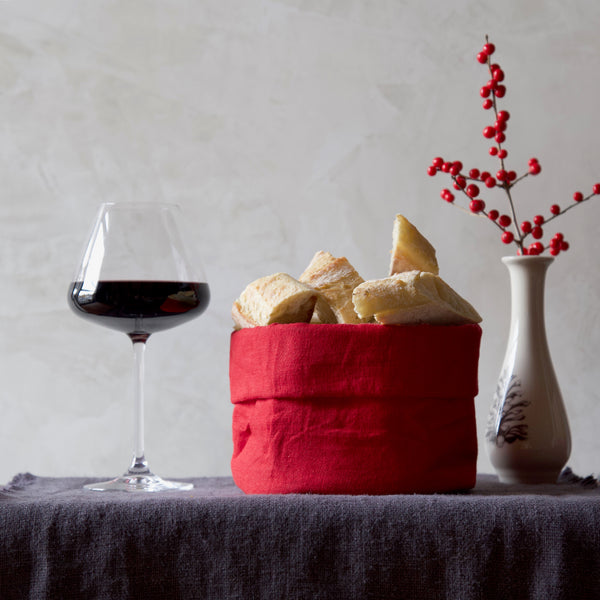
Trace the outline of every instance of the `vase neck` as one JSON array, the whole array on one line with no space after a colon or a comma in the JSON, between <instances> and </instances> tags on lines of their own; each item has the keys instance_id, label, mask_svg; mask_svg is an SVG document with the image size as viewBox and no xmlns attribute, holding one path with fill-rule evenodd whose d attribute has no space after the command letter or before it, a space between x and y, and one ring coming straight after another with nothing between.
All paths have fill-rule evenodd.
<instances>
[{"instance_id":1,"label":"vase neck","mask_svg":"<svg viewBox=\"0 0 600 600\"><path fill-rule=\"evenodd\" d=\"M545 280L548 266L552 263L553 259L549 257L531 256L523 257L507 257L502 259L509 271L511 286L511 326L519 326L520 330L525 325L536 328L545 333L544 310Z\"/></svg>"}]
</instances>

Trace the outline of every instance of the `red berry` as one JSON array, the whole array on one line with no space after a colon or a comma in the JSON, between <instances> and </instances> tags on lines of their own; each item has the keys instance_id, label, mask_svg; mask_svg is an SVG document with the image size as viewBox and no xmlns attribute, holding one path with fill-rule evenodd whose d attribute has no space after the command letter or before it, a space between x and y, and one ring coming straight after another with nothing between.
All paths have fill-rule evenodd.
<instances>
[{"instance_id":1,"label":"red berry","mask_svg":"<svg viewBox=\"0 0 600 600\"><path fill-rule=\"evenodd\" d=\"M558 232L554 235L554 239L556 239L560 241L563 241L564 237L562 233Z\"/></svg>"},{"instance_id":2,"label":"red berry","mask_svg":"<svg viewBox=\"0 0 600 600\"><path fill-rule=\"evenodd\" d=\"M498 152L498 156L501 160L502 159L506 158L508 153L506 149L500 149Z\"/></svg>"},{"instance_id":3,"label":"red berry","mask_svg":"<svg viewBox=\"0 0 600 600\"><path fill-rule=\"evenodd\" d=\"M493 105L493 101L489 98L483 101L482 107L486 110L487 110L491 109Z\"/></svg>"},{"instance_id":4,"label":"red berry","mask_svg":"<svg viewBox=\"0 0 600 600\"><path fill-rule=\"evenodd\" d=\"M552 204L554 205L551 205L550 210L551 214L556 215L560 214L560 206L556 204Z\"/></svg>"},{"instance_id":5,"label":"red berry","mask_svg":"<svg viewBox=\"0 0 600 600\"><path fill-rule=\"evenodd\" d=\"M515 171L510 171L507 173L507 177L508 181L514 181L517 177L517 175Z\"/></svg>"},{"instance_id":6,"label":"red berry","mask_svg":"<svg viewBox=\"0 0 600 600\"><path fill-rule=\"evenodd\" d=\"M576 202L581 202L583 199L583 195L582 193L578 191L573 194L573 200Z\"/></svg>"},{"instance_id":7,"label":"red berry","mask_svg":"<svg viewBox=\"0 0 600 600\"><path fill-rule=\"evenodd\" d=\"M497 113L497 119L500 121L504 121L504 122L509 120L510 116L509 112L505 110L502 110Z\"/></svg>"},{"instance_id":8,"label":"red berry","mask_svg":"<svg viewBox=\"0 0 600 600\"><path fill-rule=\"evenodd\" d=\"M530 166L534 164L538 164L538 159L534 157L533 157L529 159L528 164Z\"/></svg>"},{"instance_id":9,"label":"red berry","mask_svg":"<svg viewBox=\"0 0 600 600\"><path fill-rule=\"evenodd\" d=\"M460 172L461 169L457 163L453 163L455 164L452 164L449 170L450 175L455 176L457 176Z\"/></svg>"},{"instance_id":10,"label":"red berry","mask_svg":"<svg viewBox=\"0 0 600 600\"><path fill-rule=\"evenodd\" d=\"M498 154L498 150L497 147L493 146L489 148L489 153L491 156L495 156Z\"/></svg>"},{"instance_id":11,"label":"red berry","mask_svg":"<svg viewBox=\"0 0 600 600\"><path fill-rule=\"evenodd\" d=\"M469 184L471 185L468 185L465 191L469 197L474 198L478 195L480 190L478 186L474 184Z\"/></svg>"},{"instance_id":12,"label":"red berry","mask_svg":"<svg viewBox=\"0 0 600 600\"><path fill-rule=\"evenodd\" d=\"M494 91L495 96L499 98L505 97L504 96L506 92L506 87L503 85L498 85Z\"/></svg>"},{"instance_id":13,"label":"red berry","mask_svg":"<svg viewBox=\"0 0 600 600\"><path fill-rule=\"evenodd\" d=\"M595 183L592 189L594 194L600 194L600 183Z\"/></svg>"},{"instance_id":14,"label":"red berry","mask_svg":"<svg viewBox=\"0 0 600 600\"><path fill-rule=\"evenodd\" d=\"M458 189L464 189L464 188L466 185L466 179L462 176L457 176L455 182L458 187Z\"/></svg>"},{"instance_id":15,"label":"red berry","mask_svg":"<svg viewBox=\"0 0 600 600\"><path fill-rule=\"evenodd\" d=\"M532 229L532 225L531 222L527 221L523 221L520 226L521 230L524 234L526 234L530 233Z\"/></svg>"},{"instance_id":16,"label":"red berry","mask_svg":"<svg viewBox=\"0 0 600 600\"><path fill-rule=\"evenodd\" d=\"M529 173L532 175L536 175L540 173L541 171L541 166L536 162L534 163L530 163L529 168Z\"/></svg>"},{"instance_id":17,"label":"red berry","mask_svg":"<svg viewBox=\"0 0 600 600\"><path fill-rule=\"evenodd\" d=\"M432 162L432 166L433 166L439 169L440 168L441 168L444 163L444 162L443 158L439 157L435 157Z\"/></svg>"},{"instance_id":18,"label":"red berry","mask_svg":"<svg viewBox=\"0 0 600 600\"><path fill-rule=\"evenodd\" d=\"M532 235L534 239L541 239L543 236L543 228L538 225L532 228L531 235Z\"/></svg>"},{"instance_id":19,"label":"red berry","mask_svg":"<svg viewBox=\"0 0 600 600\"><path fill-rule=\"evenodd\" d=\"M477 61L482 64L486 63L488 58L488 56L485 52L481 52L477 54Z\"/></svg>"},{"instance_id":20,"label":"red berry","mask_svg":"<svg viewBox=\"0 0 600 600\"><path fill-rule=\"evenodd\" d=\"M441 167L441 170L446 173L448 173L451 167L451 163L449 162L444 162Z\"/></svg>"},{"instance_id":21,"label":"red berry","mask_svg":"<svg viewBox=\"0 0 600 600\"><path fill-rule=\"evenodd\" d=\"M480 90L480 96L483 98L488 98L490 94L491 91L489 87L485 86L482 86Z\"/></svg>"},{"instance_id":22,"label":"red berry","mask_svg":"<svg viewBox=\"0 0 600 600\"><path fill-rule=\"evenodd\" d=\"M448 202L453 202L455 197L451 191L447 189L443 189L440 194L442 198Z\"/></svg>"},{"instance_id":23,"label":"red berry","mask_svg":"<svg viewBox=\"0 0 600 600\"><path fill-rule=\"evenodd\" d=\"M507 180L508 176L507 172L505 170L501 169L496 173L496 179L499 181L503 182Z\"/></svg>"},{"instance_id":24,"label":"red berry","mask_svg":"<svg viewBox=\"0 0 600 600\"><path fill-rule=\"evenodd\" d=\"M565 241L562 241L561 244L561 251L567 251L569 248L569 243Z\"/></svg>"},{"instance_id":25,"label":"red berry","mask_svg":"<svg viewBox=\"0 0 600 600\"><path fill-rule=\"evenodd\" d=\"M533 221L535 225L541 225L543 224L545 220L543 216L541 215L536 215L535 217L534 215Z\"/></svg>"},{"instance_id":26,"label":"red berry","mask_svg":"<svg viewBox=\"0 0 600 600\"><path fill-rule=\"evenodd\" d=\"M507 244L511 243L514 239L514 237L513 233L509 231L505 231L504 233L503 231L501 238L503 243Z\"/></svg>"},{"instance_id":27,"label":"red berry","mask_svg":"<svg viewBox=\"0 0 600 600\"><path fill-rule=\"evenodd\" d=\"M471 179L476 179L480 176L480 172L479 169L474 168L469 171L469 177L473 178Z\"/></svg>"},{"instance_id":28,"label":"red berry","mask_svg":"<svg viewBox=\"0 0 600 600\"><path fill-rule=\"evenodd\" d=\"M500 226L504 228L509 226L512 222L511 218L507 215L501 215L498 219L498 223Z\"/></svg>"},{"instance_id":29,"label":"red berry","mask_svg":"<svg viewBox=\"0 0 600 600\"><path fill-rule=\"evenodd\" d=\"M497 219L498 219L499 213L497 210L493 209L488 212L488 218L494 221Z\"/></svg>"},{"instance_id":30,"label":"red berry","mask_svg":"<svg viewBox=\"0 0 600 600\"><path fill-rule=\"evenodd\" d=\"M560 248L555 247L551 247L549 251L550 255L555 256L557 256L560 252Z\"/></svg>"},{"instance_id":31,"label":"red berry","mask_svg":"<svg viewBox=\"0 0 600 600\"><path fill-rule=\"evenodd\" d=\"M431 167L428 167L427 172L429 176L435 176L437 172L437 168L433 166L429 166Z\"/></svg>"},{"instance_id":32,"label":"red berry","mask_svg":"<svg viewBox=\"0 0 600 600\"><path fill-rule=\"evenodd\" d=\"M493 71L492 76L495 81L499 82L503 81L505 76L504 72L500 69L498 68Z\"/></svg>"},{"instance_id":33,"label":"red berry","mask_svg":"<svg viewBox=\"0 0 600 600\"><path fill-rule=\"evenodd\" d=\"M505 121L497 120L494 124L496 131L500 131L504 132L507 128L507 124Z\"/></svg>"},{"instance_id":34,"label":"red berry","mask_svg":"<svg viewBox=\"0 0 600 600\"><path fill-rule=\"evenodd\" d=\"M483 181L484 181L492 175L489 172L485 171L480 173L480 180Z\"/></svg>"},{"instance_id":35,"label":"red berry","mask_svg":"<svg viewBox=\"0 0 600 600\"><path fill-rule=\"evenodd\" d=\"M562 241L554 237L550 240L549 245L552 248L560 248Z\"/></svg>"},{"instance_id":36,"label":"red berry","mask_svg":"<svg viewBox=\"0 0 600 600\"><path fill-rule=\"evenodd\" d=\"M504 133L503 132L499 132L495 134L495 139L498 144L503 143L506 139L506 137Z\"/></svg>"},{"instance_id":37,"label":"red berry","mask_svg":"<svg viewBox=\"0 0 600 600\"><path fill-rule=\"evenodd\" d=\"M477 199L475 199L470 202L470 210L474 213L478 213L485 209L485 204L483 200Z\"/></svg>"},{"instance_id":38,"label":"red berry","mask_svg":"<svg viewBox=\"0 0 600 600\"><path fill-rule=\"evenodd\" d=\"M496 181L493 177L489 176L491 177L486 178L485 182L484 182L486 187L491 188L495 187L496 183Z\"/></svg>"},{"instance_id":39,"label":"red berry","mask_svg":"<svg viewBox=\"0 0 600 600\"><path fill-rule=\"evenodd\" d=\"M484 44L482 51L483 52L488 56L494 53L495 49L495 47L493 43L489 43Z\"/></svg>"},{"instance_id":40,"label":"red berry","mask_svg":"<svg viewBox=\"0 0 600 600\"><path fill-rule=\"evenodd\" d=\"M530 255L538 255L542 253L544 249L542 244L538 242L535 242L530 245L528 250Z\"/></svg>"},{"instance_id":41,"label":"red berry","mask_svg":"<svg viewBox=\"0 0 600 600\"><path fill-rule=\"evenodd\" d=\"M484 137L489 139L495 136L495 129L491 126L486 126L483 131L483 135Z\"/></svg>"}]
</instances>

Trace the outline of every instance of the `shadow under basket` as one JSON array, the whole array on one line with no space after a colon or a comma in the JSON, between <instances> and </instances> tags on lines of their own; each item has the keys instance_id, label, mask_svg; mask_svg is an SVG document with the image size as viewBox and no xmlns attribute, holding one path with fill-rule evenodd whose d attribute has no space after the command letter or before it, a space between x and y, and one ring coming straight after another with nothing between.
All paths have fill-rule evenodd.
<instances>
[{"instance_id":1,"label":"shadow under basket","mask_svg":"<svg viewBox=\"0 0 600 600\"><path fill-rule=\"evenodd\" d=\"M326 494L386 494L446 492L473 488L476 477L477 441L474 400L479 390L477 378L481 329L478 325L448 326L419 325L411 326L303 324L281 324L238 330L231 335L230 358L230 385L233 414L233 438L232 475L237 486L247 494L313 493Z\"/></svg>"}]
</instances>

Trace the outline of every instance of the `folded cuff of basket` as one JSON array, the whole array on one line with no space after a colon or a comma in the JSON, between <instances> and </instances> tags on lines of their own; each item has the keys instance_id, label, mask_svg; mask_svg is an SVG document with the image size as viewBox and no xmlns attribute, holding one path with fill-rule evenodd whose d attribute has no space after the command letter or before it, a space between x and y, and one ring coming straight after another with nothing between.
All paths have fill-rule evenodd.
<instances>
[{"instance_id":1,"label":"folded cuff of basket","mask_svg":"<svg viewBox=\"0 0 600 600\"><path fill-rule=\"evenodd\" d=\"M294 492L368 494L444 491L474 486L477 450L474 406L481 330L478 325L446 327L424 325L410 326L292 324L245 329L234 333L231 338L230 367L231 400L234 404L232 473L238 486L247 493L287 493Z\"/></svg>"}]
</instances>

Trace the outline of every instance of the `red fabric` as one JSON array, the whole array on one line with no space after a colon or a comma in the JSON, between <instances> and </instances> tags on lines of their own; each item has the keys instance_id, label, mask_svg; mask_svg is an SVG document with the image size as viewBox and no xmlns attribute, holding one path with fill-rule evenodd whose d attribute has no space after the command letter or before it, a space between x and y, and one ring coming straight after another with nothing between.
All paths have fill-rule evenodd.
<instances>
[{"instance_id":1,"label":"red fabric","mask_svg":"<svg viewBox=\"0 0 600 600\"><path fill-rule=\"evenodd\" d=\"M376 494L442 492L475 486L477 447L474 402L477 391L477 374L481 328L477 325L455 326L417 326L278 324L233 332L230 351L230 390L234 406L232 474L237 485L247 493L321 493Z\"/></svg>"}]
</instances>

